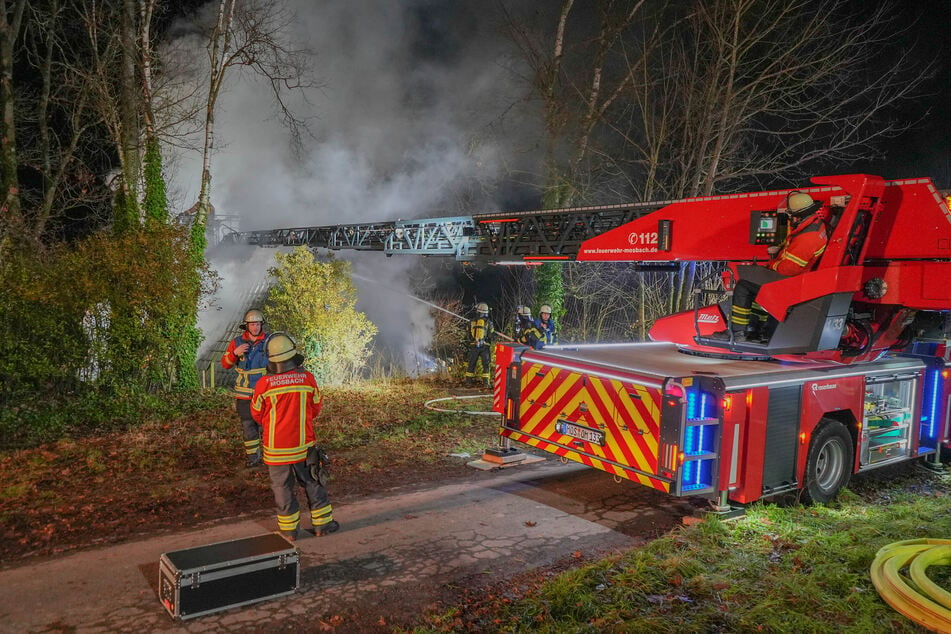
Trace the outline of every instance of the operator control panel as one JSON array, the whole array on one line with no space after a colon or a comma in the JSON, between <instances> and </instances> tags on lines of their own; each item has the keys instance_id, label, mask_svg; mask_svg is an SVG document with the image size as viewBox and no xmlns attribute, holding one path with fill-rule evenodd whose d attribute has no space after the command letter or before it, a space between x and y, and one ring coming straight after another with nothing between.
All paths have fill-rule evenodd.
<instances>
[{"instance_id":1,"label":"operator control panel","mask_svg":"<svg viewBox=\"0 0 951 634\"><path fill-rule=\"evenodd\" d=\"M750 211L749 243L755 245L776 245L781 243L786 237L788 230L789 216L785 213L778 212L774 210L760 211Z\"/></svg>"}]
</instances>

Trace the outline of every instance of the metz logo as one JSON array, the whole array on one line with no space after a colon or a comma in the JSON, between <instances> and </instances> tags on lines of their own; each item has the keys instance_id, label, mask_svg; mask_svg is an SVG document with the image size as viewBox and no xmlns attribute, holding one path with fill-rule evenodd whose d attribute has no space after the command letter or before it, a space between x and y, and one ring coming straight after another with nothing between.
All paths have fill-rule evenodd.
<instances>
[{"instance_id":1,"label":"metz logo","mask_svg":"<svg viewBox=\"0 0 951 634\"><path fill-rule=\"evenodd\" d=\"M833 384L819 385L814 383L811 387L812 393L815 394L820 391L836 389L838 384Z\"/></svg>"},{"instance_id":2,"label":"metz logo","mask_svg":"<svg viewBox=\"0 0 951 634\"><path fill-rule=\"evenodd\" d=\"M700 313L697 317L698 323L719 323L720 319L718 315L705 313Z\"/></svg>"}]
</instances>

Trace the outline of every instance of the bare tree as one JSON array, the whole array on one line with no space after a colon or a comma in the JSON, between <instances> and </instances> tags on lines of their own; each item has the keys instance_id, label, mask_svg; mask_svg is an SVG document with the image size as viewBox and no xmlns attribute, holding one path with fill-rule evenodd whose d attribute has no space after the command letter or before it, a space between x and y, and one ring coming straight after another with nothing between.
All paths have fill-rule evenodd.
<instances>
[{"instance_id":1,"label":"bare tree","mask_svg":"<svg viewBox=\"0 0 951 634\"><path fill-rule=\"evenodd\" d=\"M93 100L88 81L88 50L83 42L77 42L71 29L76 22L73 4L51 0L43 3L26 3L19 17L19 35L11 52L4 52L3 58L31 71L20 75L15 87L11 77L3 93L11 97L3 100L8 112L11 138L3 143L4 160L12 163L14 167L3 169L4 180L15 179L18 183L7 188L9 216L9 224L16 227L17 240L36 245L42 242L52 222L61 218L66 209L81 206L94 210L106 192L96 184L97 176L86 160L97 159L105 151L99 137L101 120L91 106ZM20 176L27 185L20 187Z\"/></svg>"},{"instance_id":2,"label":"bare tree","mask_svg":"<svg viewBox=\"0 0 951 634\"><path fill-rule=\"evenodd\" d=\"M610 114L616 103L626 95L643 76L644 51L655 45L660 30L654 26L645 36L641 30L646 1L600 0L592 5L576 5L574 0L563 0L557 13L553 30L533 30L535 22L516 15L503 5L508 29L529 68L532 97L539 101L545 126L544 203L549 206L569 205L589 199L591 193L586 186L591 182L591 161L606 150L596 141L601 135L601 128L610 124ZM636 37L643 49L632 54L628 41Z\"/></svg>"},{"instance_id":3,"label":"bare tree","mask_svg":"<svg viewBox=\"0 0 951 634\"><path fill-rule=\"evenodd\" d=\"M305 122L295 115L287 100L289 92L300 92L310 86L306 77L305 51L289 46L288 30L293 17L281 4L268 0L219 0L215 21L208 34L209 78L204 114L201 184L195 222L204 227L209 207L211 177L211 158L214 149L215 131L214 127L216 106L225 80L231 70L247 69L253 72L268 83L283 123L288 127L296 144L305 128Z\"/></svg>"},{"instance_id":4,"label":"bare tree","mask_svg":"<svg viewBox=\"0 0 951 634\"><path fill-rule=\"evenodd\" d=\"M2 203L0 203L0 216L4 221L0 223L0 249L4 247L6 226L19 225L21 221L19 195L18 162L17 155L15 116L15 96L13 86L14 47L20 33L27 4L26 0L0 0L0 108L2 112L0 123L0 184L2 188Z\"/></svg>"},{"instance_id":5,"label":"bare tree","mask_svg":"<svg viewBox=\"0 0 951 634\"><path fill-rule=\"evenodd\" d=\"M595 4L595 15L576 10L575 0L563 0L557 13L553 31L537 33L528 28L528 21L518 19L508 12L507 24L530 69L533 94L540 102L546 136L543 193L543 204L547 207L568 206L588 199L591 171L589 165L602 149L594 141L605 122L606 114L631 87L638 77L641 57L626 57L625 41L637 24L646 0L601 0ZM564 274L562 264L548 263L537 272L537 303L552 304L557 320L563 318L565 301Z\"/></svg>"},{"instance_id":6,"label":"bare tree","mask_svg":"<svg viewBox=\"0 0 951 634\"><path fill-rule=\"evenodd\" d=\"M821 165L846 165L878 155L880 142L905 132L913 123L893 115L920 93L924 84L933 74L934 66L918 67L898 44L903 28L897 21L896 6L886 2L858 15L845 0L709 0L692 4L679 37L668 39L662 49L653 49L650 66L655 81L641 85L627 105L636 125L627 127L623 135L641 169L630 172L634 190L669 197L716 194L728 186L790 181Z\"/></svg>"},{"instance_id":7,"label":"bare tree","mask_svg":"<svg viewBox=\"0 0 951 634\"><path fill-rule=\"evenodd\" d=\"M844 0L699 0L689 3L600 2L586 23L580 6L564 0L550 50L538 46L525 25L513 27L542 100L548 138L547 163L561 166L556 196L545 196L549 205L575 201L576 196L595 201L614 189L626 198L649 200L721 193L730 188L770 185L795 179L823 164L848 164L874 155L878 143L907 129L909 123L889 116L919 93L933 68L917 68L895 42L902 32L894 17L896 7L884 4L857 15ZM671 311L687 308L696 275L696 263L685 263L672 285L663 277ZM651 285L640 284L639 304L650 302ZM648 309L639 323L650 320ZM548 193L553 183L549 166ZM610 289L610 278L601 283Z\"/></svg>"}]
</instances>

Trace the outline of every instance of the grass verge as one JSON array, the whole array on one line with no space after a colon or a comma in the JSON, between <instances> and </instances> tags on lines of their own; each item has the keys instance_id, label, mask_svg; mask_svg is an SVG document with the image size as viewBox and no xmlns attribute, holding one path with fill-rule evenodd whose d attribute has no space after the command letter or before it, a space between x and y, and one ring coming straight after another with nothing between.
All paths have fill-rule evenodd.
<instances>
[{"instance_id":1,"label":"grass verge","mask_svg":"<svg viewBox=\"0 0 951 634\"><path fill-rule=\"evenodd\" d=\"M844 491L837 502L824 506L782 506L760 503L750 506L744 519L725 522L714 517L683 527L628 553L571 570L548 579L537 579L520 589L517 597L491 598L464 628L512 632L858 632L929 632L893 610L879 596L870 579L869 568L878 549L894 541L923 537L951 538L951 487L948 476L931 476L913 465L899 465L870 483L859 478L855 489ZM424 631L457 631L463 624L462 614L452 610L430 617ZM951 566L932 566L928 576L948 589Z\"/></svg>"}]
</instances>

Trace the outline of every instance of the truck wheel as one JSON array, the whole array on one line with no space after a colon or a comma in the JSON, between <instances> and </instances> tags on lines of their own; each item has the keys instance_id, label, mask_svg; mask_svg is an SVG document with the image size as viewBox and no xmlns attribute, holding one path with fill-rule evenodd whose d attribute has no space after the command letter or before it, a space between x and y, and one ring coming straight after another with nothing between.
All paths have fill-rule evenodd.
<instances>
[{"instance_id":1,"label":"truck wheel","mask_svg":"<svg viewBox=\"0 0 951 634\"><path fill-rule=\"evenodd\" d=\"M806 503L825 503L834 499L842 487L846 486L851 476L854 462L854 449L851 435L843 424L835 420L823 419L818 429L813 435L806 464L804 477L803 498Z\"/></svg>"}]
</instances>

